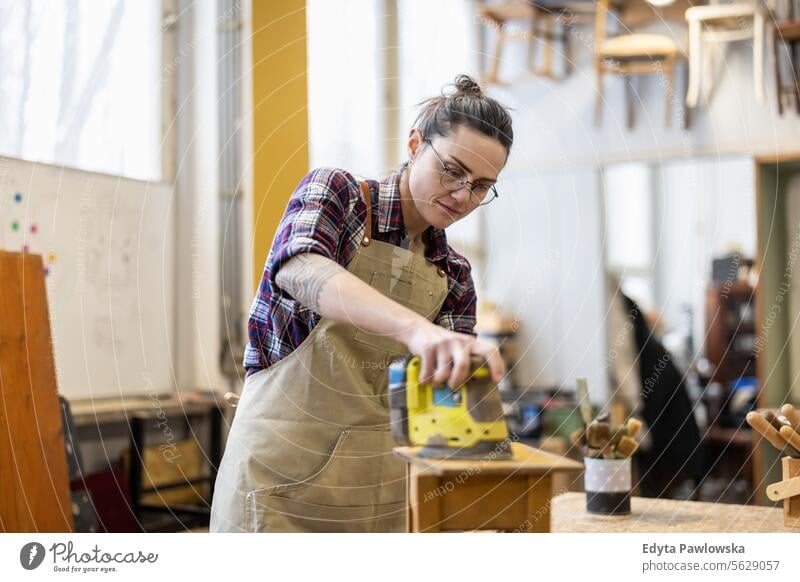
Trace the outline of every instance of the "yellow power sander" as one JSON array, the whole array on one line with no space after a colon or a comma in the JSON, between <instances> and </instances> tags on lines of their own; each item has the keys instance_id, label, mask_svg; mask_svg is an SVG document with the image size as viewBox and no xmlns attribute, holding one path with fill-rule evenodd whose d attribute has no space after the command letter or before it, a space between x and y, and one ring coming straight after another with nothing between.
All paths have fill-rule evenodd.
<instances>
[{"instance_id":1,"label":"yellow power sander","mask_svg":"<svg viewBox=\"0 0 800 582\"><path fill-rule=\"evenodd\" d=\"M488 367L483 359L473 357L470 376L466 382L456 388L452 388L446 383L436 386L420 382L421 360L419 356L410 356L391 363L389 370L389 396L392 433L398 443L408 446L424 446L418 453L420 457L454 459L508 459L512 457L509 435L503 414L499 391L492 381Z\"/></svg>"}]
</instances>

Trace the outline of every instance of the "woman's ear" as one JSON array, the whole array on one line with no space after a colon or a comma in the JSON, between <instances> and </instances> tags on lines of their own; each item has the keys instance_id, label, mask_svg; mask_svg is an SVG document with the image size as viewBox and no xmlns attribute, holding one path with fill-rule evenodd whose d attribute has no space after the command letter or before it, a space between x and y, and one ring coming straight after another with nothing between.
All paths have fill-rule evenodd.
<instances>
[{"instance_id":1,"label":"woman's ear","mask_svg":"<svg viewBox=\"0 0 800 582\"><path fill-rule=\"evenodd\" d=\"M422 136L418 129L412 128L409 133L409 136L407 144L407 151L410 163L414 161L413 160L417 154L420 146L422 144L423 140Z\"/></svg>"}]
</instances>

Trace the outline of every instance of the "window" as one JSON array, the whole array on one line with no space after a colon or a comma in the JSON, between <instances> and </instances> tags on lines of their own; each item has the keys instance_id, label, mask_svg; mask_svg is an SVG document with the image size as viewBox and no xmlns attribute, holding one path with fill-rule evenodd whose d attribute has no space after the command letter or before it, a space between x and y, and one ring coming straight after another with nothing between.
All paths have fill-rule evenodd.
<instances>
[{"instance_id":1,"label":"window","mask_svg":"<svg viewBox=\"0 0 800 582\"><path fill-rule=\"evenodd\" d=\"M623 292L647 309L654 307L655 295L653 265L655 259L654 210L651 168L648 164L628 163L607 166L603 172L605 199L606 243L606 263L609 270L621 278Z\"/></svg>"},{"instance_id":2,"label":"window","mask_svg":"<svg viewBox=\"0 0 800 582\"><path fill-rule=\"evenodd\" d=\"M406 159L405 146L408 131L417 113L414 107L421 100L435 95L459 73L475 73L478 57L475 49L476 27L472 4L461 0L438 0L434 2L398 0L394 12L393 3L376 0L307 0L309 125L309 147L311 166L337 166L376 179ZM398 37L397 47L386 29L395 29ZM397 62L388 63L396 56Z\"/></svg>"},{"instance_id":3,"label":"window","mask_svg":"<svg viewBox=\"0 0 800 582\"><path fill-rule=\"evenodd\" d=\"M478 28L472 3L461 0L438 0L434 2L398 0L396 4L374 0L307 0L309 125L310 167L327 166L341 167L361 176L379 179L407 158L406 147L408 132L418 112L415 105L425 98L435 96L461 72L477 76L478 53L475 48ZM449 242L468 257L477 271L481 270L481 211L447 229ZM398 38L396 46L388 30L395 30Z\"/></svg>"},{"instance_id":4,"label":"window","mask_svg":"<svg viewBox=\"0 0 800 582\"><path fill-rule=\"evenodd\" d=\"M383 94L379 69L378 37L381 23L377 2L361 0L307 0L308 59L309 154L311 167L328 166L339 167L368 178L378 178L383 165L380 140L383 110L381 100Z\"/></svg>"},{"instance_id":5,"label":"window","mask_svg":"<svg viewBox=\"0 0 800 582\"><path fill-rule=\"evenodd\" d=\"M161 0L121 0L102 2L67 0L60 2L0 0L0 113L0 154L8 156L142 179L157 180L161 177Z\"/></svg>"},{"instance_id":6,"label":"window","mask_svg":"<svg viewBox=\"0 0 800 582\"><path fill-rule=\"evenodd\" d=\"M477 77L478 53L476 48L477 30L473 3L460 0L440 0L436 2L416 2L412 0L403 0L398 3L399 21L399 43L400 47L399 64L401 95L400 143L401 159L406 159L405 138L419 110L413 106L424 99L439 95L444 85L452 83L457 74L464 73Z\"/></svg>"}]
</instances>

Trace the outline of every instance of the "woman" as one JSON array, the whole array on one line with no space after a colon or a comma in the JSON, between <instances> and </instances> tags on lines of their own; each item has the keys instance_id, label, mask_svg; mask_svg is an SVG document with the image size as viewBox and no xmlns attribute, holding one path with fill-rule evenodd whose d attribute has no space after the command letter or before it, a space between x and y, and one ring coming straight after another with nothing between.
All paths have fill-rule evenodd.
<instances>
[{"instance_id":1,"label":"woman","mask_svg":"<svg viewBox=\"0 0 800 582\"><path fill-rule=\"evenodd\" d=\"M405 531L405 465L392 454L387 392L388 366L395 359L411 353L422 356L422 381L458 385L468 378L471 354L485 357L495 382L504 374L502 361L494 348L474 337L476 299L468 261L448 246L444 229L497 197L494 184L506 162L513 140L510 115L502 105L485 95L473 79L463 74L455 80L455 91L425 101L407 141L408 161L383 181L358 181L346 171L328 168L314 170L304 178L292 196L269 253L260 287L251 309L245 363L248 373L216 481L210 531Z\"/></svg>"}]
</instances>

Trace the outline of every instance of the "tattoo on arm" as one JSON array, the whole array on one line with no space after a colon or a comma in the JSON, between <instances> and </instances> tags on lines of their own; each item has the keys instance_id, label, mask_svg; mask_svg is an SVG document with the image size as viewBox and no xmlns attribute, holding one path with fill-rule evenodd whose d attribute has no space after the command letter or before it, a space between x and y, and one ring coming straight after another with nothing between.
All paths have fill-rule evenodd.
<instances>
[{"instance_id":1,"label":"tattoo on arm","mask_svg":"<svg viewBox=\"0 0 800 582\"><path fill-rule=\"evenodd\" d=\"M320 297L325 286L332 277L346 270L334 261L323 256L310 253L303 253L292 258L280 268L276 276L276 283L285 291L294 297L298 301L313 311L319 312Z\"/></svg>"}]
</instances>

